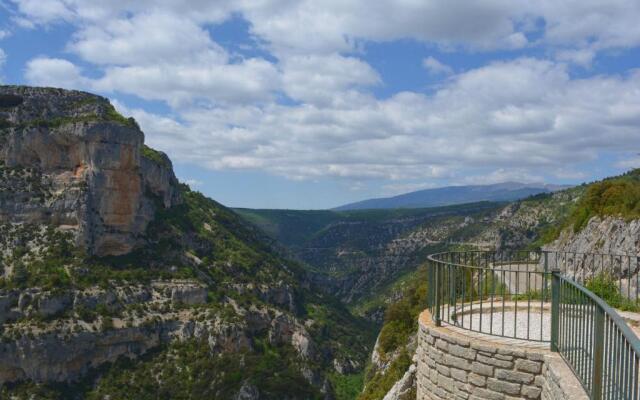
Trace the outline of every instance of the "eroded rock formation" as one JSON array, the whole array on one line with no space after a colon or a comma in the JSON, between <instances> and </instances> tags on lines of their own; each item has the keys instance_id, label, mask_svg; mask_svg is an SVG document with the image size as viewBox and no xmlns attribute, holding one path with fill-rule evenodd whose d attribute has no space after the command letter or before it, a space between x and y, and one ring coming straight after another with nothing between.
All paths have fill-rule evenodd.
<instances>
[{"instance_id":1,"label":"eroded rock formation","mask_svg":"<svg viewBox=\"0 0 640 400\"><path fill-rule=\"evenodd\" d=\"M144 135L135 122L120 116L106 99L87 93L46 88L2 86L0 92L0 179L4 190L0 194L0 222L26 222L63 226L74 233L77 244L85 248L90 255L117 255L127 253L141 241L141 237L158 206L169 207L180 202L176 179L172 171L171 163L165 155L143 147ZM151 151L151 157L144 155Z\"/></svg>"}]
</instances>

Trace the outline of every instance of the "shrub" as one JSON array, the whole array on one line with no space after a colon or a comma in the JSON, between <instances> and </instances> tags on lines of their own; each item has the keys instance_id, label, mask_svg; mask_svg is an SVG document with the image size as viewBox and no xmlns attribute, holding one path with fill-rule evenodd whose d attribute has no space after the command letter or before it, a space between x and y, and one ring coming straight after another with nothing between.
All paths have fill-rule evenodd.
<instances>
[{"instance_id":1,"label":"shrub","mask_svg":"<svg viewBox=\"0 0 640 400\"><path fill-rule=\"evenodd\" d=\"M585 283L586 288L601 298L611 307L625 311L639 311L640 309L637 303L625 297L619 290L618 281L611 275L607 273L602 273L587 280L586 285Z\"/></svg>"},{"instance_id":2,"label":"shrub","mask_svg":"<svg viewBox=\"0 0 640 400\"><path fill-rule=\"evenodd\" d=\"M640 218L640 168L620 177L609 179L590 185L586 192L581 199L570 217L570 221L575 232L580 231L588 222L592 217L597 216L601 217L608 216L618 216L628 220Z\"/></svg>"},{"instance_id":3,"label":"shrub","mask_svg":"<svg viewBox=\"0 0 640 400\"><path fill-rule=\"evenodd\" d=\"M416 279L410 282L409 286L405 289L402 299L388 306L385 315L385 321L379 336L380 351L385 355L403 346L407 343L409 336L416 331L417 323L417 318L420 312L425 308L426 300L426 269L422 268L418 271Z\"/></svg>"}]
</instances>

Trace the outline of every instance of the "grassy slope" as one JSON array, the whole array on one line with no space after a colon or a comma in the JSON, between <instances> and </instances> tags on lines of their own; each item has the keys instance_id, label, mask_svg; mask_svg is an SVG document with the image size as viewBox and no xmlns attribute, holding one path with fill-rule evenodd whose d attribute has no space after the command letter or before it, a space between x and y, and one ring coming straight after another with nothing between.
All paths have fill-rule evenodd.
<instances>
[{"instance_id":1,"label":"grassy slope","mask_svg":"<svg viewBox=\"0 0 640 400\"><path fill-rule=\"evenodd\" d=\"M582 229L592 217L618 216L626 220L640 219L640 169L636 169L620 176L607 179L589 185L585 194L575 208L566 223L567 226L572 226L576 232Z\"/></svg>"}]
</instances>

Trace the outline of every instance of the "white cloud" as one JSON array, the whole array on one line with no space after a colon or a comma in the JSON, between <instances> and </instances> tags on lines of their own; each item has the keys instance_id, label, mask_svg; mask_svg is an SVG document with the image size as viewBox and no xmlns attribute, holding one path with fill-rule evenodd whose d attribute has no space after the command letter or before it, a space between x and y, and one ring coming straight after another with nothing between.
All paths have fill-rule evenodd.
<instances>
[{"instance_id":1,"label":"white cloud","mask_svg":"<svg viewBox=\"0 0 640 400\"><path fill-rule=\"evenodd\" d=\"M633 0L612 0L605 2L598 0L566 0L562 1L548 0L541 0L530 3L530 11L545 18L545 41L551 44L582 46L589 45L596 49L627 47L636 46L640 44L640 2Z\"/></svg>"},{"instance_id":2,"label":"white cloud","mask_svg":"<svg viewBox=\"0 0 640 400\"><path fill-rule=\"evenodd\" d=\"M640 6L636 0L615 0L605 6L598 0L567 1L485 0L472 2L443 0L411 1L326 0L217 1L195 0L187 4L172 1L14 0L25 23L50 24L62 20L77 28L66 49L97 68L98 78L91 78L69 60L41 57L28 62L24 77L33 84L132 94L145 99L164 101L172 107L173 117L154 115L139 109L128 110L144 127L149 142L178 159L217 169L260 169L295 179L333 176L360 182L367 179L427 181L434 179L508 179L529 180L546 174L561 177L572 173L574 165L596 159L599 150L619 152L636 139L640 115L640 71L623 76L601 76L573 80L567 71L567 62L588 67L601 50L640 46ZM377 100L371 90L383 80L360 56L365 41L381 42L408 38L448 51L511 49L535 46L543 47L554 60L525 58L493 63L455 75L451 67L430 56L422 63L429 72L448 77L431 95L406 91ZM247 20L254 38L274 57L240 57L220 47L207 29L237 13Z\"/></svg>"},{"instance_id":3,"label":"white cloud","mask_svg":"<svg viewBox=\"0 0 640 400\"><path fill-rule=\"evenodd\" d=\"M215 104L228 102L243 103L270 100L274 91L280 87L280 77L274 65L262 59L248 59L236 64L210 64L206 60L190 59L183 62L178 61L174 64L168 63L153 65L141 65L106 68L104 76L95 82L95 89L105 91L118 91L124 93L134 94L146 99L163 100L174 106L180 106L198 99L207 99Z\"/></svg>"},{"instance_id":4,"label":"white cloud","mask_svg":"<svg viewBox=\"0 0 640 400\"><path fill-rule=\"evenodd\" d=\"M195 187L199 187L203 185L203 182L199 180L190 178L188 179L182 179L182 183L183 182L193 188Z\"/></svg>"},{"instance_id":5,"label":"white cloud","mask_svg":"<svg viewBox=\"0 0 640 400\"><path fill-rule=\"evenodd\" d=\"M345 90L358 87L374 85L381 82L379 75L366 63L354 57L347 57L334 54L325 56L293 56L286 59L282 64L284 89L289 96L296 100L302 101L313 104L327 104L337 96L343 95Z\"/></svg>"},{"instance_id":6,"label":"white cloud","mask_svg":"<svg viewBox=\"0 0 640 400\"><path fill-rule=\"evenodd\" d=\"M248 2L242 7L244 15L251 21L254 33L266 39L278 55L301 52L328 53L353 49L359 39L367 39L383 41L409 37L446 46L465 45L481 48L510 47L522 45L523 36L513 37L514 29L512 18L519 15L518 6L519 1L499 0L472 2L442 0L397 2L392 0L380 0L373 3L363 0L348 1L336 0L319 2L311 0L297 1Z\"/></svg>"},{"instance_id":7,"label":"white cloud","mask_svg":"<svg viewBox=\"0 0 640 400\"><path fill-rule=\"evenodd\" d=\"M33 85L59 87L69 89L85 89L90 88L91 84L89 80L83 77L80 69L72 63L63 59L40 57L28 62L25 71L25 77L28 82Z\"/></svg>"},{"instance_id":8,"label":"white cloud","mask_svg":"<svg viewBox=\"0 0 640 400\"><path fill-rule=\"evenodd\" d=\"M640 154L630 158L623 159L619 161L615 164L616 167L624 169L631 169L640 168Z\"/></svg>"},{"instance_id":9,"label":"white cloud","mask_svg":"<svg viewBox=\"0 0 640 400\"><path fill-rule=\"evenodd\" d=\"M591 66L592 62L596 55L595 50L588 48L583 49L579 49L559 50L556 54L556 59L562 61L566 61L586 68Z\"/></svg>"},{"instance_id":10,"label":"white cloud","mask_svg":"<svg viewBox=\"0 0 640 400\"><path fill-rule=\"evenodd\" d=\"M430 74L437 75L441 74L446 75L450 75L454 73L453 69L449 66L441 62L435 58L431 56L425 58L422 63L424 68L428 70Z\"/></svg>"},{"instance_id":11,"label":"white cloud","mask_svg":"<svg viewBox=\"0 0 640 400\"><path fill-rule=\"evenodd\" d=\"M212 41L208 33L193 20L177 15L157 11L149 13L138 14L131 18L120 18L105 21L105 24L86 26L74 35L74 39L68 48L86 60L95 64L138 65L152 65L156 63L163 63L169 60L191 60L194 56L212 63L218 64L227 62L227 56L224 50Z\"/></svg>"},{"instance_id":12,"label":"white cloud","mask_svg":"<svg viewBox=\"0 0 640 400\"><path fill-rule=\"evenodd\" d=\"M67 2L63 0L20 0L18 1L14 1L18 6L19 11L35 23L46 23L58 19L68 19L72 17L73 13L69 8Z\"/></svg>"},{"instance_id":13,"label":"white cloud","mask_svg":"<svg viewBox=\"0 0 640 400\"><path fill-rule=\"evenodd\" d=\"M595 159L600 150L620 152L637 137L637 118L640 108L640 72L626 77L598 77L572 81L561 64L533 59L519 59L509 62L499 62L455 76L432 96L406 92L382 101L360 94L350 107L306 104L291 106L268 104L259 108L248 105L208 109L192 108L181 113L182 123L136 111L134 115L160 148L169 151L175 158L217 169L260 169L295 179L329 176L351 179L427 180L441 178L462 181L482 177L487 182L509 179L539 182L545 174L563 177L571 166Z\"/></svg>"},{"instance_id":14,"label":"white cloud","mask_svg":"<svg viewBox=\"0 0 640 400\"><path fill-rule=\"evenodd\" d=\"M278 54L328 54L353 50L361 39L380 41L411 38L445 47L460 46L478 49L520 48L531 44L527 37L530 32L542 29L542 39L536 42L564 46L579 46L592 45L594 49L629 47L640 45L640 3L635 0L612 0L604 3L600 0L541 0L537 1L513 0L452 1L446 0L409 1L381 0L374 3L364 0L328 0L320 2L309 0L286 0L252 1L248 0L190 1L187 6L182 2L143 0L133 2L117 0L107 2L95 0L12 0L24 18L28 18L34 23L50 23L59 19L76 23L102 26L124 15L143 15L151 10L191 21L197 24L221 22L233 13L239 13L250 21L252 32L268 42L271 49ZM542 28L537 28L535 21L545 21ZM155 38L149 37L152 45Z\"/></svg>"}]
</instances>

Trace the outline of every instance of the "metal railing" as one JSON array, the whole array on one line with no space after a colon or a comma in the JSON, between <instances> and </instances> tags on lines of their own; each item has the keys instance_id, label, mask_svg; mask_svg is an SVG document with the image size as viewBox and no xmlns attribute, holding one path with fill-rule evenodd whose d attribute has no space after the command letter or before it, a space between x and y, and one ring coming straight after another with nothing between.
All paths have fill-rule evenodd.
<instances>
[{"instance_id":1,"label":"metal railing","mask_svg":"<svg viewBox=\"0 0 640 400\"><path fill-rule=\"evenodd\" d=\"M604 275L614 282L613 287L635 305L638 301L638 287L639 257L633 256L525 251L490 252L484 251L459 251L434 254L428 257L428 306L436 325L444 323L464 329L490 335L547 343L564 358L592 400L629 399L640 400L639 382L640 376L640 341L619 315L606 302L583 286L591 279Z\"/></svg>"},{"instance_id":2,"label":"metal railing","mask_svg":"<svg viewBox=\"0 0 640 400\"><path fill-rule=\"evenodd\" d=\"M550 308L548 304L550 297L550 272L540 265L540 252L519 251L510 252L465 251L440 253L429 256L427 261L432 265L428 270L429 277L428 294L431 311L437 323L444 322L461 328L481 333L511 338L546 342L550 341Z\"/></svg>"},{"instance_id":3,"label":"metal railing","mask_svg":"<svg viewBox=\"0 0 640 400\"><path fill-rule=\"evenodd\" d=\"M626 298L634 302L640 302L640 256L597 253L561 252L548 251L543 253L547 254L547 266L548 270L558 269L563 276L571 278L573 281L583 285L593 278L602 275L606 275L615 281L620 294Z\"/></svg>"},{"instance_id":4,"label":"metal railing","mask_svg":"<svg viewBox=\"0 0 640 400\"><path fill-rule=\"evenodd\" d=\"M553 272L553 290L551 347L553 351L557 351L572 369L591 399L631 399L636 400L640 399L639 382L640 374L640 341L621 317L600 298L584 287L571 279L563 276L557 270Z\"/></svg>"}]
</instances>

